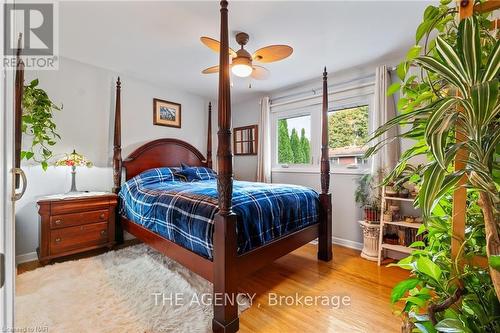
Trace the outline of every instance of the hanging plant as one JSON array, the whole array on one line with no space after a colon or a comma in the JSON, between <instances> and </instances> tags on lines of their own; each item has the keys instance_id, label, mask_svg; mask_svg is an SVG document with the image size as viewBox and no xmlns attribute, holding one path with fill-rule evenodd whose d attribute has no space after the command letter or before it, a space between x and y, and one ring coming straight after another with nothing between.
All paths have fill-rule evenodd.
<instances>
[{"instance_id":1,"label":"hanging plant","mask_svg":"<svg viewBox=\"0 0 500 333\"><path fill-rule=\"evenodd\" d=\"M401 82L390 86L388 93L402 92L398 104L399 115L376 130L373 140L395 126L401 126L405 131L398 136L415 140L415 145L402 154L398 164L385 181L398 178L412 157L423 155L428 161L415 178L420 188L416 203L422 211L425 223L417 233L427 232L426 242L415 242L411 247L423 247L413 251L410 256L400 261L397 266L411 271L411 277L399 283L393 290L391 299L393 303L402 302L405 306L399 311L411 332L500 332L500 326L500 209L500 102L499 93L500 45L497 35L490 34L488 17L479 13L456 24L456 9L447 7L450 1L444 0L439 7L429 6L425 11L423 21L416 31L416 43L424 42L411 48L405 60L396 69ZM464 240L457 254L451 255L451 242L454 236L451 225L453 212L452 192L459 187L467 187L467 223ZM472 259L477 255L488 256L490 266L477 265ZM375 154L387 142L378 142L367 154ZM462 170L454 172L454 163L458 160L466 165ZM464 139L457 141L455 132Z\"/></svg>"},{"instance_id":2,"label":"hanging plant","mask_svg":"<svg viewBox=\"0 0 500 333\"><path fill-rule=\"evenodd\" d=\"M43 171L47 169L49 159L53 157L52 147L61 136L56 131L56 125L53 119L54 112L62 110L62 106L60 107L52 102L45 91L38 87L39 80L35 79L28 85L24 87L22 105L23 105L22 126L22 132L32 138L31 145L27 151L21 151L21 159L32 160L41 164Z\"/></svg>"}]
</instances>

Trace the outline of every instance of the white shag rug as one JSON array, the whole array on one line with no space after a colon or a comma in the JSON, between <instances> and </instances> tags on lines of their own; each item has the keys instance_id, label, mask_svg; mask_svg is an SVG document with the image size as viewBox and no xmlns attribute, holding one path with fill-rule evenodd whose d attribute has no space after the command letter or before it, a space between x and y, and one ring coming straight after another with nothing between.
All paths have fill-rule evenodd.
<instances>
[{"instance_id":1,"label":"white shag rug","mask_svg":"<svg viewBox=\"0 0 500 333\"><path fill-rule=\"evenodd\" d=\"M18 275L16 281L16 325L18 329L35 327L46 328L48 332L135 332L211 332L212 306L202 300L202 295L212 293L212 284L149 247L143 244L110 252L94 257L51 265ZM248 299L242 298L238 310L243 311L250 306ZM180 301L175 304L163 298L180 294Z\"/></svg>"}]
</instances>

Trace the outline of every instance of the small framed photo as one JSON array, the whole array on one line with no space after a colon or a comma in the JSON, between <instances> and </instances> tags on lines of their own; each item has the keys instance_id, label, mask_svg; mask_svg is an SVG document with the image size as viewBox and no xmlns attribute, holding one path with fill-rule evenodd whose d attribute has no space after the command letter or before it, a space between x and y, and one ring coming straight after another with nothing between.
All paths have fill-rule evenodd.
<instances>
[{"instance_id":1,"label":"small framed photo","mask_svg":"<svg viewBox=\"0 0 500 333\"><path fill-rule=\"evenodd\" d=\"M181 128L181 104L154 98L153 101L153 121L154 125L158 125L163 126Z\"/></svg>"}]
</instances>

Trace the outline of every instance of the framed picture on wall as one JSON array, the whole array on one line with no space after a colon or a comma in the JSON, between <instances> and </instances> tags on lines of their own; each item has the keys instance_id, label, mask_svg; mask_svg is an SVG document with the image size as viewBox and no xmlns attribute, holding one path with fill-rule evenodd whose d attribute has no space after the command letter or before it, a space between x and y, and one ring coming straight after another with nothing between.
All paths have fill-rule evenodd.
<instances>
[{"instance_id":1,"label":"framed picture on wall","mask_svg":"<svg viewBox=\"0 0 500 333\"><path fill-rule=\"evenodd\" d=\"M163 126L181 128L181 104L154 98L153 101L153 121L154 125L158 125Z\"/></svg>"}]
</instances>

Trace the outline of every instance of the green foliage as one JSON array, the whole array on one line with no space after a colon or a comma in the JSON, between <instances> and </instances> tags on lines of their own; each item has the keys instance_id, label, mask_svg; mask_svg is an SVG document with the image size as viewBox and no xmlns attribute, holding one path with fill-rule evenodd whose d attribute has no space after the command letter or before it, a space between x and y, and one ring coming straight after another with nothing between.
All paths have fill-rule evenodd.
<instances>
[{"instance_id":1,"label":"green foliage","mask_svg":"<svg viewBox=\"0 0 500 333\"><path fill-rule=\"evenodd\" d=\"M290 140L290 144L292 149L293 157L293 163L295 164L299 164L304 163L304 155L298 134L295 128L293 128L291 133Z\"/></svg>"},{"instance_id":2,"label":"green foliage","mask_svg":"<svg viewBox=\"0 0 500 333\"><path fill-rule=\"evenodd\" d=\"M53 119L54 112L63 109L52 102L45 91L38 87L39 82L36 78L28 85L24 87L22 104L23 108L22 123L22 132L32 137L32 141L29 150L21 152L21 159L32 160L41 163L42 169L47 170L49 160L53 155L52 148L60 137L56 132L56 125Z\"/></svg>"},{"instance_id":3,"label":"green foliage","mask_svg":"<svg viewBox=\"0 0 500 333\"><path fill-rule=\"evenodd\" d=\"M359 178L357 182L357 186L354 193L355 201L361 208L373 208L379 210L380 206L380 200L379 191L375 182L375 178L370 174L365 174Z\"/></svg>"},{"instance_id":4,"label":"green foliage","mask_svg":"<svg viewBox=\"0 0 500 333\"><path fill-rule=\"evenodd\" d=\"M400 81L401 98L398 103L399 115L376 130L372 140L379 137L394 126L407 128L398 136L414 140L415 144L402 155L398 164L385 181L400 175L412 158L422 154L429 162L409 176L421 187L416 203L422 211L425 223L418 233L426 232L426 247L414 250L410 256L400 261L397 266L411 271L410 282L402 282L394 288L391 301L404 303L401 313L404 319L412 323L416 332L500 332L500 306L488 269L473 265L470 260L476 255L486 253L487 242L485 236L485 208L492 208L494 220L498 221L499 189L500 114L498 77L500 66L500 44L497 36L492 36L488 31L489 23L482 14L461 21L458 27L455 22L456 6L448 7L449 1L442 1L440 6L429 6L425 11L423 21L416 30L416 43L423 41L422 48L413 47L408 53L407 58L396 68ZM452 193L456 189L463 174L467 174L467 227L465 231L465 239L456 258L451 257L451 239ZM465 148L469 155L459 159L465 163L465 170L454 172L454 162L461 147ZM442 303L446 300L452 301L445 311L429 312L429 307ZM375 153L387 142L381 141L367 151L367 156ZM492 255L489 260L493 270L498 266L498 257ZM454 135L457 131L466 138L463 142L457 142ZM488 198L481 208L478 203L480 195ZM394 93L397 86L391 86L389 93Z\"/></svg>"},{"instance_id":5,"label":"green foliage","mask_svg":"<svg viewBox=\"0 0 500 333\"><path fill-rule=\"evenodd\" d=\"M305 135L305 130L303 127L301 131L300 143L301 149L303 153L303 159L302 163L309 163L311 162L310 149L310 143L308 139Z\"/></svg>"},{"instance_id":6,"label":"green foliage","mask_svg":"<svg viewBox=\"0 0 500 333\"><path fill-rule=\"evenodd\" d=\"M290 135L289 134L287 120L285 119L278 120L278 162L281 163L306 164L310 163L310 142L305 136L305 129L301 128L301 135L300 139L295 128L292 131Z\"/></svg>"},{"instance_id":7,"label":"green foliage","mask_svg":"<svg viewBox=\"0 0 500 333\"><path fill-rule=\"evenodd\" d=\"M367 142L368 136L368 106L359 106L361 107L352 108L333 112L329 115L328 120L329 144L329 148L336 148L350 146L362 146Z\"/></svg>"},{"instance_id":8,"label":"green foliage","mask_svg":"<svg viewBox=\"0 0 500 333\"><path fill-rule=\"evenodd\" d=\"M293 153L292 148L290 142L290 137L289 137L287 121L284 119L278 121L278 163L293 163Z\"/></svg>"}]
</instances>

